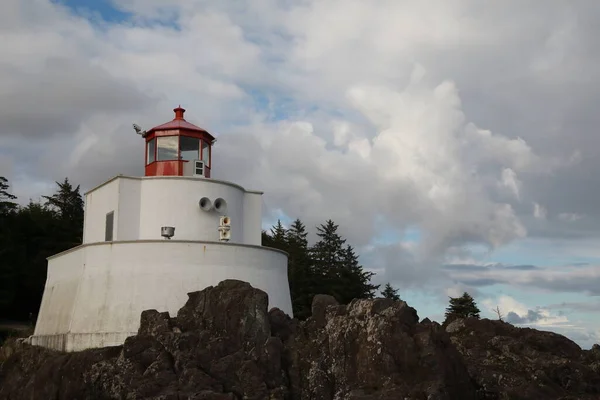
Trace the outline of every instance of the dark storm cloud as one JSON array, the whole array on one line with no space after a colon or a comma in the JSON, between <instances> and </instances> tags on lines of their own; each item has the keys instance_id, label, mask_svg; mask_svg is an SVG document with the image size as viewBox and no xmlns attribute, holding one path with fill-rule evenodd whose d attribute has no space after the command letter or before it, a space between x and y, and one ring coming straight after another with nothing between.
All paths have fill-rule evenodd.
<instances>
[{"instance_id":1,"label":"dark storm cloud","mask_svg":"<svg viewBox=\"0 0 600 400\"><path fill-rule=\"evenodd\" d=\"M531 324L543 319L545 317L538 311L528 310L527 315L522 317L512 311L508 312L505 318L505 321L512 324Z\"/></svg>"},{"instance_id":2,"label":"dark storm cloud","mask_svg":"<svg viewBox=\"0 0 600 400\"><path fill-rule=\"evenodd\" d=\"M550 267L546 268L532 265L504 265L500 264L483 266L479 265L458 265L446 266L441 270L446 271L451 278L459 282L475 286L487 286L495 284L517 285L523 287L533 287L558 292L564 292L581 293L591 295L600 295L600 277L598 273L600 267L593 265L584 265L569 269Z\"/></svg>"},{"instance_id":3,"label":"dark storm cloud","mask_svg":"<svg viewBox=\"0 0 600 400\"><path fill-rule=\"evenodd\" d=\"M528 271L540 269L539 267L532 265L508 265L504 266L498 267L502 269L513 270L517 270Z\"/></svg>"},{"instance_id":4,"label":"dark storm cloud","mask_svg":"<svg viewBox=\"0 0 600 400\"><path fill-rule=\"evenodd\" d=\"M505 283L505 281L497 279L489 278L466 278L464 279L459 279L458 281L463 284L470 286L478 287L483 286L493 286L493 285Z\"/></svg>"},{"instance_id":5,"label":"dark storm cloud","mask_svg":"<svg viewBox=\"0 0 600 400\"><path fill-rule=\"evenodd\" d=\"M490 268L487 266L476 265L470 264L448 264L443 266L443 268L448 270L467 271L488 271Z\"/></svg>"},{"instance_id":6,"label":"dark storm cloud","mask_svg":"<svg viewBox=\"0 0 600 400\"><path fill-rule=\"evenodd\" d=\"M575 311L583 312L587 312L600 313L600 302L596 301L592 301L588 302L563 302L558 304L554 304L546 306L546 308L551 309L567 309ZM559 311L560 313L565 311Z\"/></svg>"}]
</instances>

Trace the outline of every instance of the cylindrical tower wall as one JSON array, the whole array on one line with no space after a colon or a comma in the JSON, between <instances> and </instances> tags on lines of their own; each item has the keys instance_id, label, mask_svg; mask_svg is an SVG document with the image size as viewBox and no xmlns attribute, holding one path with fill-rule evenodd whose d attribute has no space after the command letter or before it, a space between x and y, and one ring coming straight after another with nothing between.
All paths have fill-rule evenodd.
<instances>
[{"instance_id":1,"label":"cylindrical tower wall","mask_svg":"<svg viewBox=\"0 0 600 400\"><path fill-rule=\"evenodd\" d=\"M174 240L196 240L219 241L219 221L221 216L226 215L231 219L231 243L244 243L244 190L239 187L221 182L207 179L202 179L167 177L145 178L142 183L140 205L140 239L159 239L161 226L175 226ZM203 210L199 203L202 198L208 198L213 207L208 211ZM226 203L226 210L219 212L215 209L215 203L219 198Z\"/></svg>"}]
</instances>

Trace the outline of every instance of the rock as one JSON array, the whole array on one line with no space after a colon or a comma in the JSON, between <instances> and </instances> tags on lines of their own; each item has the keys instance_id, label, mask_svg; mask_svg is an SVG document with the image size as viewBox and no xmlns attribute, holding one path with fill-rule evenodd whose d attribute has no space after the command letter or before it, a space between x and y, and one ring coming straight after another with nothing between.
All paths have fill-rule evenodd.
<instances>
[{"instance_id":1,"label":"rock","mask_svg":"<svg viewBox=\"0 0 600 400\"><path fill-rule=\"evenodd\" d=\"M275 308L267 312L268 300L265 293L242 281L226 280L217 285L188 295L188 300L175 317L153 310L143 311L137 335L128 338L122 346L71 353L61 353L23 343L9 342L0 352L0 398L21 399L39 398L74 399L234 400L335 399L365 400L410 399L446 400L455 399L600 399L600 345L585 351L561 335L529 329L520 329L499 321L468 319L457 319L444 326L426 319L419 323L418 312L404 302L385 299L355 300L347 305L339 305L332 296L316 295L312 306L313 314L308 320L299 322Z\"/></svg>"},{"instance_id":2,"label":"rock","mask_svg":"<svg viewBox=\"0 0 600 400\"><path fill-rule=\"evenodd\" d=\"M316 326L320 327L324 326L327 311L327 307L332 306L336 306L339 304L333 296L327 295L317 294L313 299L311 309L312 318Z\"/></svg>"},{"instance_id":3,"label":"rock","mask_svg":"<svg viewBox=\"0 0 600 400\"><path fill-rule=\"evenodd\" d=\"M600 375L593 369L593 363L579 346L565 337L551 332L543 332L528 328L518 328L502 321L482 320L468 318L461 321L461 329L451 329L452 340L464 358L471 375L487 392L500 393L507 398L532 399L566 399L568 395L578 399L600 399ZM453 321L446 329L450 328L457 321Z\"/></svg>"},{"instance_id":4,"label":"rock","mask_svg":"<svg viewBox=\"0 0 600 400\"><path fill-rule=\"evenodd\" d=\"M455 319L446 326L446 332L451 333L455 333L459 331L465 327L465 324L463 319Z\"/></svg>"}]
</instances>

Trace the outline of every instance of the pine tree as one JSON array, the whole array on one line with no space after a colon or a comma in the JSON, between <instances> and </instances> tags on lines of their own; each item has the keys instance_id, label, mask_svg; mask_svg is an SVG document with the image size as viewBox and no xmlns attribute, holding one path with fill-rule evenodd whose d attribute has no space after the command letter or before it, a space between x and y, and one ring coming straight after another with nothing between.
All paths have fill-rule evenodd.
<instances>
[{"instance_id":1,"label":"pine tree","mask_svg":"<svg viewBox=\"0 0 600 400\"><path fill-rule=\"evenodd\" d=\"M317 227L317 235L320 239L310 248L309 253L312 260L312 268L314 272L314 282L315 294L328 294L333 296L340 302L342 297L338 278L343 259L343 253L345 241L337 232L338 226L331 220L327 220L326 223Z\"/></svg>"},{"instance_id":2,"label":"pine tree","mask_svg":"<svg viewBox=\"0 0 600 400\"><path fill-rule=\"evenodd\" d=\"M274 242L283 244L286 243L286 230L279 219L278 218L277 224L273 227L271 229L271 236Z\"/></svg>"},{"instance_id":3,"label":"pine tree","mask_svg":"<svg viewBox=\"0 0 600 400\"><path fill-rule=\"evenodd\" d=\"M68 249L81 243L83 227L83 200L79 192L79 185L75 189L66 178L63 183L58 183L58 192L51 196L44 196L46 204L31 202L25 207L9 207L14 211L0 214L0 315L8 318L27 321L31 315L37 315L46 279L47 265L47 257ZM8 182L4 179L0 179L0 201L11 204L15 197L8 193Z\"/></svg>"},{"instance_id":4,"label":"pine tree","mask_svg":"<svg viewBox=\"0 0 600 400\"><path fill-rule=\"evenodd\" d=\"M367 271L359 264L358 257L351 246L347 245L343 250L341 264L338 268L337 273L337 284L336 284L340 302L346 304L356 298L373 298L379 286L371 284L370 281L374 273Z\"/></svg>"},{"instance_id":5,"label":"pine tree","mask_svg":"<svg viewBox=\"0 0 600 400\"><path fill-rule=\"evenodd\" d=\"M300 219L296 219L291 225L286 234L286 240L289 254L288 263L288 274L294 314L298 319L304 319L310 315L312 298L315 294L314 274L311 265L311 261L308 249L308 245L306 228Z\"/></svg>"},{"instance_id":6,"label":"pine tree","mask_svg":"<svg viewBox=\"0 0 600 400\"><path fill-rule=\"evenodd\" d=\"M389 282L385 285L385 286L383 291L381 293L384 298L388 298L393 300L398 301L400 300L400 296L398 294L398 289L394 289Z\"/></svg>"},{"instance_id":7,"label":"pine tree","mask_svg":"<svg viewBox=\"0 0 600 400\"><path fill-rule=\"evenodd\" d=\"M346 244L346 240L337 231L339 226L331 220L327 220L325 224L320 225L317 229L320 239L310 250L315 271L315 278L319 280L318 288L320 289L318 293L333 295L340 303L345 304L356 298L372 298L379 285L371 285L370 280L374 273L367 271L359 264L358 257L351 246Z\"/></svg>"},{"instance_id":8,"label":"pine tree","mask_svg":"<svg viewBox=\"0 0 600 400\"><path fill-rule=\"evenodd\" d=\"M342 260L343 247L346 241L337 232L338 226L331 220L327 220L326 223L317 227L317 235L320 239L310 250L313 261L318 270L325 276L329 270L334 269L339 266Z\"/></svg>"},{"instance_id":9,"label":"pine tree","mask_svg":"<svg viewBox=\"0 0 600 400\"><path fill-rule=\"evenodd\" d=\"M27 206L20 208L11 221L12 227L10 241L6 245L5 249L7 254L2 260L6 268L13 271L12 281L14 290L11 303L2 311L7 317L25 321L30 313L36 315L39 308L44 286L46 280L47 262L46 258L65 249L63 245L56 236L57 217L55 213L42 204L30 202Z\"/></svg>"},{"instance_id":10,"label":"pine tree","mask_svg":"<svg viewBox=\"0 0 600 400\"><path fill-rule=\"evenodd\" d=\"M446 316L446 321L457 318L465 318L470 317L479 318L480 311L475 302L472 296L471 296L465 291L462 296L454 298L450 297L449 305L446 309L445 318Z\"/></svg>"},{"instance_id":11,"label":"pine tree","mask_svg":"<svg viewBox=\"0 0 600 400\"><path fill-rule=\"evenodd\" d=\"M267 247L273 247L273 241L271 236L269 235L267 231L263 229L261 232L261 245Z\"/></svg>"},{"instance_id":12,"label":"pine tree","mask_svg":"<svg viewBox=\"0 0 600 400\"><path fill-rule=\"evenodd\" d=\"M56 232L57 238L62 241L65 250L82 243L83 235L84 204L83 199L79 191L81 186L74 188L66 177L63 183L56 182L59 187L58 191L52 196L41 196L47 200L44 205L49 209L56 213L59 222L57 227L58 231Z\"/></svg>"},{"instance_id":13,"label":"pine tree","mask_svg":"<svg viewBox=\"0 0 600 400\"><path fill-rule=\"evenodd\" d=\"M12 253L14 236L12 232L15 226L15 216L18 209L17 204L13 202L17 197L9 192L10 185L5 177L0 176L0 310L7 308L13 302L16 292L15 288L17 280L17 264L11 259Z\"/></svg>"},{"instance_id":14,"label":"pine tree","mask_svg":"<svg viewBox=\"0 0 600 400\"><path fill-rule=\"evenodd\" d=\"M346 240L337 233L338 226L330 219L316 228L319 239L311 248L308 244L306 226L297 218L287 230L279 221L269 232L262 231L262 241L263 245L283 250L288 253L288 275L294 316L301 320L310 316L313 297L317 294L328 294L333 296L344 305L355 298L372 298L379 285L371 285L370 280L374 273L367 271L359 264L358 257L351 246L345 244Z\"/></svg>"},{"instance_id":15,"label":"pine tree","mask_svg":"<svg viewBox=\"0 0 600 400\"><path fill-rule=\"evenodd\" d=\"M10 187L6 178L0 175L0 216L8 214L8 213L16 211L17 208L17 204L11 201L17 199L17 197L10 193L8 191Z\"/></svg>"}]
</instances>

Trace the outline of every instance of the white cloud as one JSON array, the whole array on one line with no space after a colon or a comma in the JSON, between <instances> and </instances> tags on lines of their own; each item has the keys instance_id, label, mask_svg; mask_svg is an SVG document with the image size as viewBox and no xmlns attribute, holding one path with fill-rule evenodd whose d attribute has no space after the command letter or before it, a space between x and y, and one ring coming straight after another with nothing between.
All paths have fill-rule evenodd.
<instances>
[{"instance_id":1,"label":"white cloud","mask_svg":"<svg viewBox=\"0 0 600 400\"><path fill-rule=\"evenodd\" d=\"M559 219L563 221L570 222L574 222L579 220L583 217L581 215L574 213L560 213L558 216Z\"/></svg>"},{"instance_id":2,"label":"white cloud","mask_svg":"<svg viewBox=\"0 0 600 400\"><path fill-rule=\"evenodd\" d=\"M526 325L543 329L554 327L573 327L566 316L555 314L548 309L540 307L536 307L532 310L512 297L506 295L502 295L495 298L486 298L481 302L486 308L487 313L491 315L496 315L496 307L498 307L505 320L517 325Z\"/></svg>"},{"instance_id":3,"label":"white cloud","mask_svg":"<svg viewBox=\"0 0 600 400\"><path fill-rule=\"evenodd\" d=\"M510 168L504 168L502 171L500 184L507 189L508 189L511 194L518 200L520 200L520 187L522 184L518 179L515 171Z\"/></svg>"},{"instance_id":4,"label":"white cloud","mask_svg":"<svg viewBox=\"0 0 600 400\"><path fill-rule=\"evenodd\" d=\"M542 220L546 219L547 213L547 211L545 207L537 203L534 203L534 209L533 214L536 219L540 219Z\"/></svg>"},{"instance_id":5,"label":"white cloud","mask_svg":"<svg viewBox=\"0 0 600 400\"><path fill-rule=\"evenodd\" d=\"M586 46L584 28L572 22L586 16L573 7L556 3L542 7L520 6L518 14L506 3L481 8L466 0L429 6L405 1L381 1L376 8L360 1L296 2L255 1L249 4L195 0L122 0L115 3L134 14L132 22L93 24L48 0L8 1L0 23L0 134L16 138L5 146L12 156L1 155L15 175L14 186L23 197L67 175L87 188L117 173L141 174L142 148L130 125L135 121L146 128L172 118L171 108L181 103L188 111L185 117L217 134L219 140L215 150L215 175L266 191L267 213L278 211L305 220L309 228L332 217L355 246L365 246L373 240L380 219L401 233L408 225L422 232L419 246L385 248L381 266L410 280L435 279L436 267L456 249L480 244L494 249L530 234L531 203L539 220L548 209L571 210L572 215L589 215L577 206L556 205L563 191L559 174L590 162L588 149L597 148L585 129L566 124L581 119L564 111L564 98L568 98L572 113L591 102L571 86L578 80L560 72L573 71L575 63L590 74L597 70ZM558 94L546 92L550 76ZM251 95L264 94L266 104ZM395 259L406 260L406 264L395 266ZM572 219L571 227L584 222Z\"/></svg>"}]
</instances>

